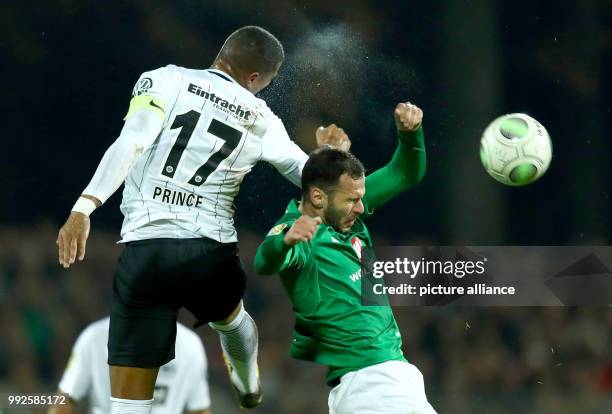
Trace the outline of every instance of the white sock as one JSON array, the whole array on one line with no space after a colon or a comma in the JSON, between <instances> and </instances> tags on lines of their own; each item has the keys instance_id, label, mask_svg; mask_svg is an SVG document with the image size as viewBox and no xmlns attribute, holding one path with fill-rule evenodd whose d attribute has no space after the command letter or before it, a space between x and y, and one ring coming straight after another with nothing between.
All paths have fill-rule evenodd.
<instances>
[{"instance_id":1,"label":"white sock","mask_svg":"<svg viewBox=\"0 0 612 414\"><path fill-rule=\"evenodd\" d=\"M221 345L223 351L233 368L232 375L232 382L242 393L252 393L258 391L257 353L258 355L258 333L256 324L249 314L242 308L234 320L228 324L224 324L210 323L209 325L219 333Z\"/></svg>"},{"instance_id":2,"label":"white sock","mask_svg":"<svg viewBox=\"0 0 612 414\"><path fill-rule=\"evenodd\" d=\"M110 397L111 405L111 414L150 414L152 407L153 399L149 400L133 400Z\"/></svg>"}]
</instances>

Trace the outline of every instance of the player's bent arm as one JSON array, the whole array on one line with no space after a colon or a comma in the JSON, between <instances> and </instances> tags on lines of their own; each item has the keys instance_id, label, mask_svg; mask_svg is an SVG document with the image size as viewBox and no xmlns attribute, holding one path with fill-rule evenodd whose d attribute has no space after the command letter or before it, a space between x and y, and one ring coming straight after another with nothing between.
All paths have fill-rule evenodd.
<instances>
[{"instance_id":1,"label":"player's bent arm","mask_svg":"<svg viewBox=\"0 0 612 414\"><path fill-rule=\"evenodd\" d=\"M274 235L268 235L260 245L256 253L254 260L254 268L257 274L264 275L272 275L278 273L282 268L286 258L292 247L288 245L284 242L284 234L282 231L280 234Z\"/></svg>"},{"instance_id":2,"label":"player's bent arm","mask_svg":"<svg viewBox=\"0 0 612 414\"><path fill-rule=\"evenodd\" d=\"M308 159L308 155L301 150L299 146L290 139L286 130L281 120L274 115L262 140L261 155L261 160L268 162L276 168L284 177L297 186L301 187L301 173L304 165Z\"/></svg>"},{"instance_id":3,"label":"player's bent arm","mask_svg":"<svg viewBox=\"0 0 612 414\"><path fill-rule=\"evenodd\" d=\"M301 187L301 180L302 170L308 158L308 155L292 141L288 140L288 142L283 142L271 153L267 153L268 157L264 158L267 161L274 166L276 170L284 176L288 180L296 186Z\"/></svg>"},{"instance_id":4,"label":"player's bent arm","mask_svg":"<svg viewBox=\"0 0 612 414\"><path fill-rule=\"evenodd\" d=\"M308 156L298 145L291 141L291 144L287 152L289 156L284 162L275 164L275 168L289 181L295 185L301 188L301 177L303 168L308 158Z\"/></svg>"},{"instance_id":5,"label":"player's bent arm","mask_svg":"<svg viewBox=\"0 0 612 414\"><path fill-rule=\"evenodd\" d=\"M426 158L423 127L413 132L409 131L398 131L398 146L392 158L389 163L366 177L366 193L364 198L364 202L370 211L379 207L402 192L414 186L421 181L425 174L426 168Z\"/></svg>"},{"instance_id":6,"label":"player's bent arm","mask_svg":"<svg viewBox=\"0 0 612 414\"><path fill-rule=\"evenodd\" d=\"M294 245L288 245L285 240L286 231L291 227L286 223L282 223L272 228L257 250L254 260L254 268L257 274L264 275L272 275L289 268L301 268L306 262L310 251L308 244L301 242Z\"/></svg>"},{"instance_id":7,"label":"player's bent arm","mask_svg":"<svg viewBox=\"0 0 612 414\"><path fill-rule=\"evenodd\" d=\"M71 414L74 412L75 402L71 399L68 396L60 391L56 393L59 394L66 395L66 404L52 406L48 409L47 414Z\"/></svg>"},{"instance_id":8,"label":"player's bent arm","mask_svg":"<svg viewBox=\"0 0 612 414\"><path fill-rule=\"evenodd\" d=\"M132 113L128 113L125 123L118 138L109 148L104 155L92 179L83 192L84 195L93 197L103 203L118 189L125 180L135 162L144 151L151 146L161 131L163 118L159 116L158 112L151 110L137 110ZM143 96L139 96L133 99L139 98L148 98Z\"/></svg>"}]
</instances>

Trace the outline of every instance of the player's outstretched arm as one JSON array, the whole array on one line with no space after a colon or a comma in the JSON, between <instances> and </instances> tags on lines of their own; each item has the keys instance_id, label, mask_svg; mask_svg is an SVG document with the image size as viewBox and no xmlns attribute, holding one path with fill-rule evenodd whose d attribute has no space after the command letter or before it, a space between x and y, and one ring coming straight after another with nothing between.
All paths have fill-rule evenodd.
<instances>
[{"instance_id":1,"label":"player's outstretched arm","mask_svg":"<svg viewBox=\"0 0 612 414\"><path fill-rule=\"evenodd\" d=\"M408 102L398 104L395 109L394 114L398 137L398 147L389 163L366 177L366 193L364 199L364 203L370 211L379 207L402 192L416 185L423 178L426 168L426 158L424 142L424 135L422 125L423 113L420 108Z\"/></svg>"},{"instance_id":2,"label":"player's outstretched arm","mask_svg":"<svg viewBox=\"0 0 612 414\"><path fill-rule=\"evenodd\" d=\"M132 114L128 114L120 135L105 153L92 179L74 206L70 215L66 222L59 231L56 242L58 246L59 264L67 268L77 260L83 260L85 256L86 244L90 228L89 215L102 204L119 188L126 178L136 160L154 141L161 130L163 117L153 111L139 110Z\"/></svg>"},{"instance_id":3,"label":"player's outstretched arm","mask_svg":"<svg viewBox=\"0 0 612 414\"><path fill-rule=\"evenodd\" d=\"M282 223L272 228L258 249L255 256L254 263L255 272L261 275L269 275L277 273L282 270L291 267L298 267L304 263L308 255L309 250L305 242L307 242L313 238L318 226L322 221L320 217L312 217L305 215L301 215L289 228L285 233L285 230L288 224Z\"/></svg>"}]
</instances>

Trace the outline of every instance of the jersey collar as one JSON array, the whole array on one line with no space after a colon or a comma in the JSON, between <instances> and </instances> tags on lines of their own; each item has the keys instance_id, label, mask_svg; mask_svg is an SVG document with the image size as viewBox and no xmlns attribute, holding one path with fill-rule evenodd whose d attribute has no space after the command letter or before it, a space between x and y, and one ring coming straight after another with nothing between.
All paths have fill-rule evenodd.
<instances>
[{"instance_id":1,"label":"jersey collar","mask_svg":"<svg viewBox=\"0 0 612 414\"><path fill-rule=\"evenodd\" d=\"M298 217L302 215L302 214L299 209L299 201L295 199L292 199L289 203L285 211L286 216L287 215L296 216Z\"/></svg>"},{"instance_id":2,"label":"jersey collar","mask_svg":"<svg viewBox=\"0 0 612 414\"><path fill-rule=\"evenodd\" d=\"M224 72L220 70L216 69L206 69L207 71L224 79L227 81L238 84L238 82L234 80L231 76Z\"/></svg>"}]
</instances>

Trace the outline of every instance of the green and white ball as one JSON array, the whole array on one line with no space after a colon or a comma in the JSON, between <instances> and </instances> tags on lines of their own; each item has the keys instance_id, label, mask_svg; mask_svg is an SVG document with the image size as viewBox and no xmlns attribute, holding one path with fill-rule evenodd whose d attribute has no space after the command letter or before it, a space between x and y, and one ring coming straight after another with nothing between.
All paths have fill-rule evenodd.
<instances>
[{"instance_id":1,"label":"green and white ball","mask_svg":"<svg viewBox=\"0 0 612 414\"><path fill-rule=\"evenodd\" d=\"M485 130L481 138L480 155L483 166L489 175L499 182L511 186L520 186L532 183L543 175L549 167L552 156L552 145L548 132L537 120L523 113L513 113L504 115L494 120Z\"/></svg>"}]
</instances>

